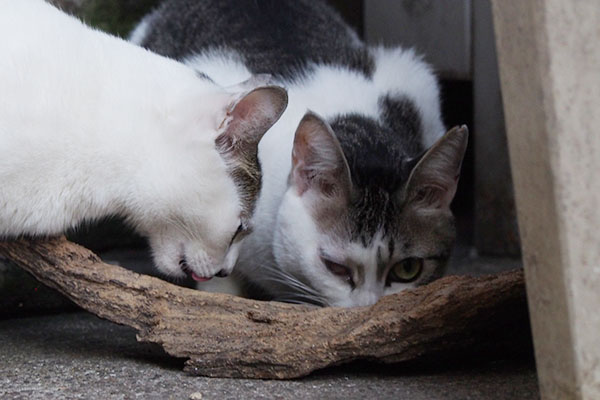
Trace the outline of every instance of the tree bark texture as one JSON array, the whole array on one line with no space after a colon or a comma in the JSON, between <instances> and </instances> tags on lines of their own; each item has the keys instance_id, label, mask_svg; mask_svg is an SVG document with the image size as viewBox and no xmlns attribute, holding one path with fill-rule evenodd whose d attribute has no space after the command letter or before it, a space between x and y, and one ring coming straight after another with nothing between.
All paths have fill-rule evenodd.
<instances>
[{"instance_id":1,"label":"tree bark texture","mask_svg":"<svg viewBox=\"0 0 600 400\"><path fill-rule=\"evenodd\" d=\"M475 353L481 349L512 347L530 341L523 272L517 270L497 275L476 278L460 276L447 277L427 285L383 298L374 306L351 308L326 308L251 300L224 294L208 293L180 287L158 279L128 271L120 267L106 264L90 251L63 238L44 240L23 240L0 243L0 254L27 270L43 283L58 290L83 308L103 318L136 328L138 341L159 343L169 355L187 359L184 370L202 376L285 379L303 376L315 370L360 359L384 362L394 362L453 354Z\"/></svg>"}]
</instances>

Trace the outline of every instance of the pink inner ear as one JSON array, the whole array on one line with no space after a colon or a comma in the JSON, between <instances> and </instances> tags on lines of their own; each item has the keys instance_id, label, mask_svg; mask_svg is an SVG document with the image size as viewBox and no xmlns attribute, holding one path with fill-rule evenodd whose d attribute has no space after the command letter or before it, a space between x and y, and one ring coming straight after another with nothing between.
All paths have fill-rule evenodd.
<instances>
[{"instance_id":1,"label":"pink inner ear","mask_svg":"<svg viewBox=\"0 0 600 400\"><path fill-rule=\"evenodd\" d=\"M324 164L322 159L325 147L331 146L329 135L326 125L315 115L311 114L307 114L300 123L296 132L292 154L292 178L297 191L298 195L302 195L315 184L315 178L319 179L319 175L325 175L331 173L328 169L322 168ZM314 187L320 190L320 185Z\"/></svg>"},{"instance_id":2,"label":"pink inner ear","mask_svg":"<svg viewBox=\"0 0 600 400\"><path fill-rule=\"evenodd\" d=\"M444 175L444 171L438 171L433 175L430 173L426 174L419 179L421 183L414 186L414 193L410 201L415 203L421 208L440 209L449 207L453 199L456 192L459 175L455 175L453 178L447 175Z\"/></svg>"},{"instance_id":3,"label":"pink inner ear","mask_svg":"<svg viewBox=\"0 0 600 400\"><path fill-rule=\"evenodd\" d=\"M304 131L298 131L296 135L293 147L292 156L292 161L294 166L300 165L300 164L304 165L309 158L311 150L310 147L310 138L308 134Z\"/></svg>"},{"instance_id":4,"label":"pink inner ear","mask_svg":"<svg viewBox=\"0 0 600 400\"><path fill-rule=\"evenodd\" d=\"M293 183L297 190L297 194L301 196L308 188L308 178L305 170L304 169L304 162L302 157L300 157L298 153L299 151L295 146L292 153L292 172L291 172Z\"/></svg>"},{"instance_id":5,"label":"pink inner ear","mask_svg":"<svg viewBox=\"0 0 600 400\"><path fill-rule=\"evenodd\" d=\"M317 115L309 111L300 122L295 134L292 156L291 184L295 186L298 194L301 195L310 189L313 190L324 198L332 197L349 193L352 185L346 161L341 147L329 125Z\"/></svg>"},{"instance_id":6,"label":"pink inner ear","mask_svg":"<svg viewBox=\"0 0 600 400\"><path fill-rule=\"evenodd\" d=\"M274 86L265 87L257 88L245 95L228 111L229 121L224 134L232 138L231 142L235 144L239 142L250 143L256 145L269 128L277 121L287 106L287 92L282 88Z\"/></svg>"},{"instance_id":7,"label":"pink inner ear","mask_svg":"<svg viewBox=\"0 0 600 400\"><path fill-rule=\"evenodd\" d=\"M451 188L446 188L440 185L428 185L418 190L413 201L419 205L419 207L426 208L440 209L449 207L454 195L455 190Z\"/></svg>"},{"instance_id":8,"label":"pink inner ear","mask_svg":"<svg viewBox=\"0 0 600 400\"><path fill-rule=\"evenodd\" d=\"M250 115L251 111L255 106L252 101L251 101L246 98L244 98L237 103L234 107L230 114L236 119L238 118L245 119Z\"/></svg>"},{"instance_id":9,"label":"pink inner ear","mask_svg":"<svg viewBox=\"0 0 600 400\"><path fill-rule=\"evenodd\" d=\"M455 195L460 174L461 163L466 149L468 134L465 126L460 128L454 128L436 142L428 151L414 169L409 182L409 192L412 197L409 201L417 203L419 207L439 209L449 207Z\"/></svg>"},{"instance_id":10,"label":"pink inner ear","mask_svg":"<svg viewBox=\"0 0 600 400\"><path fill-rule=\"evenodd\" d=\"M248 99L249 95L238 101L228 113L231 119L227 128L227 135L236 138L238 138L242 136L245 130L249 128L249 121L254 108L253 102ZM235 143L235 140L231 141Z\"/></svg>"}]
</instances>

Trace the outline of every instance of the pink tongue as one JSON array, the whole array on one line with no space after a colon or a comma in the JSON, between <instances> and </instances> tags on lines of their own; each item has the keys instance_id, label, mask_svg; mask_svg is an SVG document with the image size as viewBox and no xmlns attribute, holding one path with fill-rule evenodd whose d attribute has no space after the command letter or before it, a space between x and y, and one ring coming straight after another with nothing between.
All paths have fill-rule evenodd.
<instances>
[{"instance_id":1,"label":"pink tongue","mask_svg":"<svg viewBox=\"0 0 600 400\"><path fill-rule=\"evenodd\" d=\"M193 272L192 271L191 276L195 281L202 282L208 281L213 278L212 277L204 278L205 277L200 277Z\"/></svg>"}]
</instances>

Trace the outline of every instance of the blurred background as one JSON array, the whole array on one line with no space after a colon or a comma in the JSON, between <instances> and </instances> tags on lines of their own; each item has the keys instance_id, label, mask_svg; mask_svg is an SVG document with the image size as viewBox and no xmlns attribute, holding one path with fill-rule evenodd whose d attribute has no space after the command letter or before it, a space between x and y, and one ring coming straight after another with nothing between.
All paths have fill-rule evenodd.
<instances>
[{"instance_id":1,"label":"blurred background","mask_svg":"<svg viewBox=\"0 0 600 400\"><path fill-rule=\"evenodd\" d=\"M453 206L457 218L459 238L449 273L464 274L491 273L520 266L520 248L506 141L493 31L490 0L455 0L451 2L428 0L328 0L368 44L378 45L414 47L434 68L440 80L444 121L448 127L466 123L471 131L470 141L457 194ZM99 253L106 262L113 262L141 272L154 274L144 240L134 234L118 220L107 220L93 226L86 226L68 234L69 238ZM33 313L44 313L73 308L72 304L53 291L46 288L20 269L0 259L0 318ZM157 0L51 0L67 12L78 16L91 25L124 38L140 18L160 1Z\"/></svg>"}]
</instances>

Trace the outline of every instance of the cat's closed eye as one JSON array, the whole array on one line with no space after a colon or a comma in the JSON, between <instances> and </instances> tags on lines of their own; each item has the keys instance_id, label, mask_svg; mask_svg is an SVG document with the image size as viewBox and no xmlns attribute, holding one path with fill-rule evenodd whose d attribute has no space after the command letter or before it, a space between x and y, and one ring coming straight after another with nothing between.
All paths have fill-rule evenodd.
<instances>
[{"instance_id":1,"label":"cat's closed eye","mask_svg":"<svg viewBox=\"0 0 600 400\"><path fill-rule=\"evenodd\" d=\"M424 260L421 258L407 258L393 265L390 271L387 278L386 286L390 286L392 282L393 283L409 283L414 281L419 278L423 269Z\"/></svg>"},{"instance_id":2,"label":"cat's closed eye","mask_svg":"<svg viewBox=\"0 0 600 400\"><path fill-rule=\"evenodd\" d=\"M252 232L252 227L248 226L242 222L241 222L232 237L230 243L230 247L231 245L240 241L247 236Z\"/></svg>"},{"instance_id":3,"label":"cat's closed eye","mask_svg":"<svg viewBox=\"0 0 600 400\"><path fill-rule=\"evenodd\" d=\"M320 258L329 271L333 274L339 277L344 281L349 284L353 290L356 286L352 275L352 271L349 267L336 263L325 258Z\"/></svg>"},{"instance_id":4,"label":"cat's closed eye","mask_svg":"<svg viewBox=\"0 0 600 400\"><path fill-rule=\"evenodd\" d=\"M230 242L230 245L237 241L239 241L242 237L243 235L240 234L244 232L244 229L243 224L240 223L232 238Z\"/></svg>"}]
</instances>

